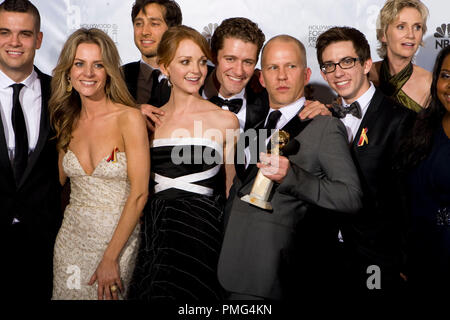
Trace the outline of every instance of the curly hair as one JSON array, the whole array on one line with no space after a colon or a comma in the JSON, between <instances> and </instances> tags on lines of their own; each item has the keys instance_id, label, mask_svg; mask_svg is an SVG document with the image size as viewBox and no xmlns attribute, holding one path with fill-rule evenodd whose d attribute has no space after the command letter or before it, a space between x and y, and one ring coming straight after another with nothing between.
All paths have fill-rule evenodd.
<instances>
[{"instance_id":1,"label":"curly hair","mask_svg":"<svg viewBox=\"0 0 450 320\"><path fill-rule=\"evenodd\" d=\"M171 0L136 0L132 7L131 16L133 24L134 20L141 10L145 12L145 7L150 4L154 3L159 5L164 9L163 11L164 19L168 27L176 26L181 25L182 21L182 14L181 10L179 6L175 1Z\"/></svg>"},{"instance_id":2,"label":"curly hair","mask_svg":"<svg viewBox=\"0 0 450 320\"><path fill-rule=\"evenodd\" d=\"M400 172L405 173L416 166L428 156L432 148L433 138L437 128L441 125L443 117L446 113L446 109L439 99L437 93L437 84L443 63L446 57L450 55L450 46L447 46L440 51L436 59L433 71L433 78L430 91L432 100L429 106L417 114L416 118L412 127L401 145L398 153L397 168Z\"/></svg>"},{"instance_id":3,"label":"curly hair","mask_svg":"<svg viewBox=\"0 0 450 320\"><path fill-rule=\"evenodd\" d=\"M256 59L258 59L260 51L265 41L265 36L257 24L246 18L240 17L236 17L234 18L230 18L223 20L221 24L217 27L211 39L211 49L213 57L217 57L218 51L222 49L226 38L236 38L246 42L254 43L257 47L257 55Z\"/></svg>"},{"instance_id":4,"label":"curly hair","mask_svg":"<svg viewBox=\"0 0 450 320\"><path fill-rule=\"evenodd\" d=\"M71 140L74 122L79 116L81 109L81 100L79 94L74 90L67 92L67 88L69 84L69 75L74 62L76 51L79 45L83 43L90 43L97 44L100 48L103 62L107 76L105 87L106 97L113 102L135 107L137 106L128 91L122 75L120 57L117 49L111 38L104 32L96 28L88 29L82 28L75 31L66 41L61 52L56 66L53 71L53 77L51 83L52 94L49 103L49 110L51 123L56 132L57 144L57 149L66 151Z\"/></svg>"}]
</instances>

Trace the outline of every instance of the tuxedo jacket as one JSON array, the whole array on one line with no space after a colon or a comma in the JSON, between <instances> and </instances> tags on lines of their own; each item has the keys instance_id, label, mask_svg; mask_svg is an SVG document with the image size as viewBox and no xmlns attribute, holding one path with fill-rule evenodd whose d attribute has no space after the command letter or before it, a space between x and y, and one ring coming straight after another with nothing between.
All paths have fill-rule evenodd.
<instances>
[{"instance_id":1,"label":"tuxedo jacket","mask_svg":"<svg viewBox=\"0 0 450 320\"><path fill-rule=\"evenodd\" d=\"M150 97L147 103L156 107L160 107L167 103L170 97L171 90L169 85L167 79L164 79L159 82L153 83L151 87L149 86L148 90L150 90ZM122 70L124 74L126 84L130 93L136 101L137 97L138 79L141 62L137 61L126 64L122 66Z\"/></svg>"},{"instance_id":2,"label":"tuxedo jacket","mask_svg":"<svg viewBox=\"0 0 450 320\"><path fill-rule=\"evenodd\" d=\"M39 136L35 149L29 156L27 167L18 186L15 183L12 166L8 154L8 150L4 132L4 125L0 119L0 189L0 243L2 255L2 264L10 274L5 274L7 281L12 287L3 289L7 292L21 291L24 298L28 293L32 284L33 294L39 296L36 298L48 298L51 293L52 275L52 261L54 241L62 219L60 200L60 185L58 175L58 158L54 136L49 124L48 103L50 95L50 77L42 73L36 68L41 85L42 95L42 103Z\"/></svg>"},{"instance_id":3,"label":"tuxedo jacket","mask_svg":"<svg viewBox=\"0 0 450 320\"><path fill-rule=\"evenodd\" d=\"M255 93L253 89L247 84L246 91L247 96L246 115L246 119L245 124L244 131L261 126L261 122L265 120L270 108L267 95L267 91L265 89L259 93Z\"/></svg>"},{"instance_id":4,"label":"tuxedo jacket","mask_svg":"<svg viewBox=\"0 0 450 320\"><path fill-rule=\"evenodd\" d=\"M393 169L393 158L402 137L414 116L414 113L392 101L377 89L362 120L359 129L351 146L352 157L357 168L363 192L363 206L358 214L345 220L341 226L344 243L344 247L352 264L365 274L364 283L367 278L366 268L371 265L377 265L381 268L382 278L384 270L387 277L388 273L398 277L400 265L403 259L402 240L404 236L405 220L401 210L400 191L397 187L397 176ZM361 143L360 138L363 130L367 131L367 143Z\"/></svg>"},{"instance_id":5,"label":"tuxedo jacket","mask_svg":"<svg viewBox=\"0 0 450 320\"><path fill-rule=\"evenodd\" d=\"M317 207L351 213L356 212L361 206L361 192L357 173L348 148L346 129L340 121L331 117L319 116L312 120L302 121L296 116L281 129L289 132L291 137L299 143L301 148L288 157L291 166L281 185L274 184L270 200L273 207L272 212L261 209L241 200L242 196L250 193L258 168L251 164L244 177L236 176L226 207L226 213L229 217L226 228L218 266L218 279L226 291L270 299L282 299L283 295L280 276L282 272L282 264L284 252L290 246L294 236L296 226L312 207Z\"/></svg>"}]
</instances>

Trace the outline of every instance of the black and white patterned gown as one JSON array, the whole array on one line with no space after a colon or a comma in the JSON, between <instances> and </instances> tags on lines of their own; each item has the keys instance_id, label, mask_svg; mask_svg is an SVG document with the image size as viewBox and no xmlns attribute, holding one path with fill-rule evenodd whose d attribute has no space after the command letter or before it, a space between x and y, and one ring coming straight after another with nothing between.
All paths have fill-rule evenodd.
<instances>
[{"instance_id":1,"label":"black and white patterned gown","mask_svg":"<svg viewBox=\"0 0 450 320\"><path fill-rule=\"evenodd\" d=\"M222 149L219 144L209 139L188 138L154 139L151 148L151 174L154 193L150 195L144 214L141 230L141 242L131 288L129 298L150 301L213 301L223 298L223 291L217 279L217 264L223 236L223 200L224 178L222 170Z\"/></svg>"}]
</instances>

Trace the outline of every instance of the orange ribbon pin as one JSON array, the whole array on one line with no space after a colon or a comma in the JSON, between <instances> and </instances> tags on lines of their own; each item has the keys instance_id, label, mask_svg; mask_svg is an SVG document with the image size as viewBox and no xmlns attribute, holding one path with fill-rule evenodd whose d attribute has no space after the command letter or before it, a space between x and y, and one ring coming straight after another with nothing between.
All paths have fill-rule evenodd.
<instances>
[{"instance_id":1,"label":"orange ribbon pin","mask_svg":"<svg viewBox=\"0 0 450 320\"><path fill-rule=\"evenodd\" d=\"M119 150L116 146L113 150L113 151L109 157L107 158L106 162L110 162L115 163L117 162L117 153Z\"/></svg>"},{"instance_id":2,"label":"orange ribbon pin","mask_svg":"<svg viewBox=\"0 0 450 320\"><path fill-rule=\"evenodd\" d=\"M358 145L358 147L362 146L365 144L363 143L368 144L368 139L367 135L368 129L364 127L362 131L357 145Z\"/></svg>"}]
</instances>

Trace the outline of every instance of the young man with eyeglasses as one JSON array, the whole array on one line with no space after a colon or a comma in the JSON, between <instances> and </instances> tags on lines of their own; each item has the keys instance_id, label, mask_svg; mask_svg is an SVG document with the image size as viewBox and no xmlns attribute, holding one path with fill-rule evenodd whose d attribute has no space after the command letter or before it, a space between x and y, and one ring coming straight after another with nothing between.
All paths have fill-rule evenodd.
<instances>
[{"instance_id":1,"label":"young man with eyeglasses","mask_svg":"<svg viewBox=\"0 0 450 320\"><path fill-rule=\"evenodd\" d=\"M401 107L385 96L368 80L368 74L372 64L369 45L364 35L358 30L348 27L334 27L320 35L316 44L317 54L322 76L330 86L342 99L342 106L334 105L332 111L334 116L340 117L346 128L352 156L358 170L364 195L362 209L358 214L340 221L339 226L343 238L344 265L346 265L346 287L360 292L380 294L396 292L402 287L401 269L403 257L402 250L403 231L405 227L404 217L402 217L398 190L394 172L392 168L394 154L399 145L399 141L411 115L406 109Z\"/></svg>"}]
</instances>

